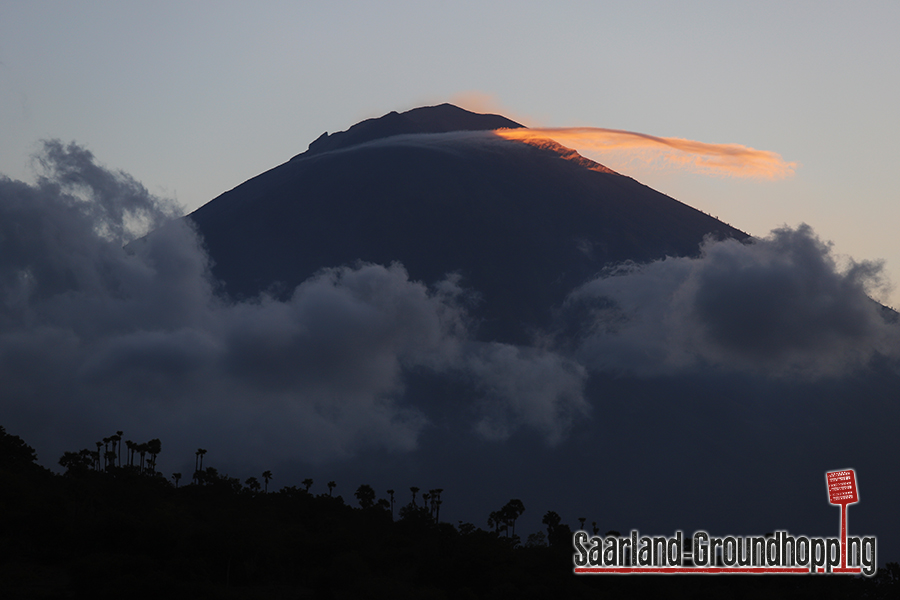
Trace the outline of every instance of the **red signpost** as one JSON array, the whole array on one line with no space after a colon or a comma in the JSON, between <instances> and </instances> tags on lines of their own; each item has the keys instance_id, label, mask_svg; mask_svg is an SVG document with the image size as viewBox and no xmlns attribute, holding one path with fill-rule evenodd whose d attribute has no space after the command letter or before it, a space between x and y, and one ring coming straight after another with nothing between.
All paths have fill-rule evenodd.
<instances>
[{"instance_id":1,"label":"red signpost","mask_svg":"<svg viewBox=\"0 0 900 600\"><path fill-rule=\"evenodd\" d=\"M848 504L859 502L855 476L855 471L851 469L845 470L826 472L826 478L828 487L829 501L832 504L839 504L841 507L841 569L846 569L846 553L847 543L846 520L846 508Z\"/></svg>"}]
</instances>

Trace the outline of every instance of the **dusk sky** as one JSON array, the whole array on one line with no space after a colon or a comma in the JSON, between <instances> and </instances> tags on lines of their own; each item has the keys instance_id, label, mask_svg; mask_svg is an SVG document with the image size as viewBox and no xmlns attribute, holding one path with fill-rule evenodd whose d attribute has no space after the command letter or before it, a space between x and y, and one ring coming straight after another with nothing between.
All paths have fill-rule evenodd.
<instances>
[{"instance_id":1,"label":"dusk sky","mask_svg":"<svg viewBox=\"0 0 900 600\"><path fill-rule=\"evenodd\" d=\"M48 137L83 144L106 166L128 172L155 194L176 199L187 212L302 151L324 131L338 132L365 118L450 101L473 110L498 112L531 127L596 127L717 144L736 144L775 154L796 165L793 173L773 180L694 172L647 152L601 152L581 147L585 155L757 236L779 226L806 223L839 254L859 260L884 259L894 290L879 299L900 306L900 243L895 228L900 219L900 187L896 168L900 97L900 6L895 2L758 2L738 4L714 2L542 3L529 2L473 3L395 2L367 3L229 2L79 3L10 1L0 8L0 174L32 182L31 157Z\"/></svg>"}]
</instances>

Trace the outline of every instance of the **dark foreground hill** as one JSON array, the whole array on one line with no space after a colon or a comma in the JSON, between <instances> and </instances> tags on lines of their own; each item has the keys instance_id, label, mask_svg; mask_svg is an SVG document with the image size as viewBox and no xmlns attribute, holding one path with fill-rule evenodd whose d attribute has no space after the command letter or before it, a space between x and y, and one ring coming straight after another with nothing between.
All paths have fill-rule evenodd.
<instances>
[{"instance_id":1,"label":"dark foreground hill","mask_svg":"<svg viewBox=\"0 0 900 600\"><path fill-rule=\"evenodd\" d=\"M708 577L573 576L571 557L571 530L548 519L547 531L523 546L507 535L462 523L459 527L439 520L434 504L422 499L395 509L384 497L376 503L374 489L360 485L352 501L290 485L268 493L208 469L198 483L175 485L160 474L136 465L108 466L104 471L73 463L65 475L54 475L34 464L34 450L0 427L0 481L0 509L4 526L0 532L0 590L5 598L82 598L115 595L130 598L304 599L345 598L596 598L611 594L638 594L671 598L718 598L737 594L778 598L820 598L895 597L897 564L872 579L803 576L759 577L736 576Z\"/></svg>"}]
</instances>

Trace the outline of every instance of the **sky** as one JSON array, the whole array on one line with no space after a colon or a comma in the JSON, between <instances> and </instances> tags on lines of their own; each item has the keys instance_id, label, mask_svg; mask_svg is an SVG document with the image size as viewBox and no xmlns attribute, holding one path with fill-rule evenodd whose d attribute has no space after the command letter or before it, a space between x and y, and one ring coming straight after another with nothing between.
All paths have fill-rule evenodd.
<instances>
[{"instance_id":1,"label":"sky","mask_svg":"<svg viewBox=\"0 0 900 600\"><path fill-rule=\"evenodd\" d=\"M500 490L518 474L489 473L491 465L522 468L481 451L499 438L542 465L580 451L614 450L627 443L646 406L606 398L658 398L648 435L663 439L673 424L687 431L695 414L715 444L792 436L820 452L812 459L801 449L783 458L768 444L751 457L714 451L698 438L684 440L685 456L703 453L712 472L744 480L777 461L781 483L793 481L798 467L815 463L808 488L819 490L824 469L848 467L815 427L842 424L854 433L853 461L896 456L896 443L886 434L898 410L883 386L896 362L864 381L854 374L875 355L896 359L896 328L878 320L864 293L898 307L900 292L881 286L882 273L900 287L900 185L896 173L900 96L900 5L894 2L570 3L439 3L11 2L0 4L0 174L0 241L14 250L0 257L0 363L3 418L44 454L81 441L73 426L101 423L107 436L126 421L130 435L157 436L162 425L181 450L216 439L240 439L233 452L317 451L330 458L376 448L403 463L417 444L432 460L444 460L439 440L424 434L429 413L395 400L420 371L463 377L494 395L476 400L451 442L486 472L459 478L458 486L492 477ZM572 349L475 342L468 331L463 293L450 278L429 291L396 266L337 267L305 282L286 300L221 304L207 276L208 260L190 229L171 225L131 256L121 251L121 244L291 158L326 131L341 131L363 119L448 101L545 129L588 128L751 149L782 166L776 177L739 177L654 154L567 138L587 156L767 241L750 247L724 243L707 247L704 258L663 261L591 282L572 294L572 302L613 298L642 318L603 310ZM680 506L654 511L652 502L671 482L668 468L651 469L656 445L635 449L646 472L613 505L621 514L674 515ZM888 515L899 492L893 478L882 477L869 505ZM849 415L847 389L865 385L872 393ZM631 473L612 462L592 467L621 482ZM690 412L663 401L673 381ZM790 507L784 499L751 518L777 517ZM721 512L722 502L711 495L698 500ZM664 531L675 523L662 517L648 523ZM431 465L409 467L424 478ZM299 374L292 365L318 360ZM239 437L251 422L256 438ZM892 524L894 557L900 533Z\"/></svg>"},{"instance_id":2,"label":"sky","mask_svg":"<svg viewBox=\"0 0 900 600\"><path fill-rule=\"evenodd\" d=\"M130 173L153 193L176 199L188 211L302 151L324 131L341 131L364 118L446 101L502 113L529 126L609 128L718 144L738 144L778 154L797 165L795 175L774 181L710 176L667 167L630 155L584 154L754 235L762 236L778 226L807 223L840 254L859 260L884 259L890 280L900 283L900 247L893 225L900 220L900 190L895 165L900 127L900 83L894 75L900 68L900 8L895 2L613 3L458 2L451 12L444 2L346 3L242 2L11 2L0 5L0 172L14 179L32 180L31 158L43 138L79 142L110 167ZM900 290L881 299L900 306Z\"/></svg>"}]
</instances>

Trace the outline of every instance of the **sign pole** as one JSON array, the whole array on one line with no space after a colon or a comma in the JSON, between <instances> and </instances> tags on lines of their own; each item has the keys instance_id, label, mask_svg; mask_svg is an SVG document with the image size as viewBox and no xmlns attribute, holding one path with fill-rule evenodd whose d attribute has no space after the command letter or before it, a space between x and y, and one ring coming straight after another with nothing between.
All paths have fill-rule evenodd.
<instances>
[{"instance_id":1,"label":"sign pole","mask_svg":"<svg viewBox=\"0 0 900 600\"><path fill-rule=\"evenodd\" d=\"M847 533L846 530L846 518L847 504L842 502L841 507L841 569L846 568Z\"/></svg>"},{"instance_id":2,"label":"sign pole","mask_svg":"<svg viewBox=\"0 0 900 600\"><path fill-rule=\"evenodd\" d=\"M840 504L841 510L841 570L846 569L847 540L846 515L848 504L859 502L855 476L855 471L851 469L827 472L826 477L830 504Z\"/></svg>"}]
</instances>

